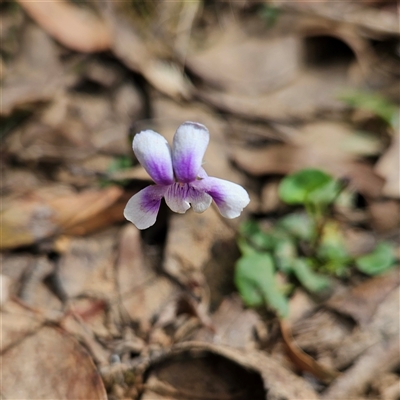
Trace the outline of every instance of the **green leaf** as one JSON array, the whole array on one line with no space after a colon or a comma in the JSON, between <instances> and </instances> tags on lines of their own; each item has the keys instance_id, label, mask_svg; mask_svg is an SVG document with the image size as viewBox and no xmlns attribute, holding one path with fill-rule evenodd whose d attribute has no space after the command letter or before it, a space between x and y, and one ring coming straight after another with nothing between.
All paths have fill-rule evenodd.
<instances>
[{"instance_id":1,"label":"green leaf","mask_svg":"<svg viewBox=\"0 0 400 400\"><path fill-rule=\"evenodd\" d=\"M278 18L282 11L280 8L269 4L265 4L260 13L261 17L265 20L267 27L271 27L276 23Z\"/></svg>"},{"instance_id":2,"label":"green leaf","mask_svg":"<svg viewBox=\"0 0 400 400\"><path fill-rule=\"evenodd\" d=\"M289 238L282 237L282 238L277 239L276 244L274 251L274 256L279 270L287 274L292 272L293 263L298 254L297 253L297 249L295 244L293 240Z\"/></svg>"},{"instance_id":3,"label":"green leaf","mask_svg":"<svg viewBox=\"0 0 400 400\"><path fill-rule=\"evenodd\" d=\"M350 257L344 243L343 234L339 226L336 222L332 221L328 221L325 225L322 234L322 239L319 247L317 250L317 256L324 261L332 261L336 263L344 262L345 263L349 263Z\"/></svg>"},{"instance_id":4,"label":"green leaf","mask_svg":"<svg viewBox=\"0 0 400 400\"><path fill-rule=\"evenodd\" d=\"M275 277L275 270L273 260L269 253L253 253L245 256L239 259L236 264L235 275L235 283L246 305L251 306L259 306L264 302L278 313L279 317L286 317L289 311L287 299L278 288Z\"/></svg>"},{"instance_id":5,"label":"green leaf","mask_svg":"<svg viewBox=\"0 0 400 400\"><path fill-rule=\"evenodd\" d=\"M247 255L252 254L257 252L257 250L243 237L239 237L237 240L237 244L242 255Z\"/></svg>"},{"instance_id":6,"label":"green leaf","mask_svg":"<svg viewBox=\"0 0 400 400\"><path fill-rule=\"evenodd\" d=\"M305 169L285 177L281 182L279 186L279 195L282 200L288 204L304 204L308 203L319 204L328 204L335 199L340 189L340 184L329 175L322 171L315 169Z\"/></svg>"},{"instance_id":7,"label":"green leaf","mask_svg":"<svg viewBox=\"0 0 400 400\"><path fill-rule=\"evenodd\" d=\"M310 241L313 237L314 229L314 225L308 215L304 213L294 213L286 216L282 218L278 221L277 226L285 230L297 239Z\"/></svg>"},{"instance_id":8,"label":"green leaf","mask_svg":"<svg viewBox=\"0 0 400 400\"><path fill-rule=\"evenodd\" d=\"M324 205L328 205L334 202L338 195L341 189L341 185L338 181L331 178L331 180L325 184L324 184L317 188L309 192L307 200L311 203L315 204Z\"/></svg>"},{"instance_id":9,"label":"green leaf","mask_svg":"<svg viewBox=\"0 0 400 400\"><path fill-rule=\"evenodd\" d=\"M330 275L334 275L342 278L350 276L350 272L349 265L350 260L346 261L342 260L329 260L317 269L321 272L326 273Z\"/></svg>"},{"instance_id":10,"label":"green leaf","mask_svg":"<svg viewBox=\"0 0 400 400\"><path fill-rule=\"evenodd\" d=\"M293 272L304 288L311 292L318 292L328 287L330 283L328 278L324 276L314 272L311 267L311 260L304 258L297 258L293 264Z\"/></svg>"},{"instance_id":11,"label":"green leaf","mask_svg":"<svg viewBox=\"0 0 400 400\"><path fill-rule=\"evenodd\" d=\"M244 223L242 223L239 229L239 232L246 241L246 246L252 246L256 250L264 250L268 251L272 249L274 245L274 237L270 234L262 231L257 223L254 221L249 220ZM240 249L242 250L243 245L239 244Z\"/></svg>"},{"instance_id":12,"label":"green leaf","mask_svg":"<svg viewBox=\"0 0 400 400\"><path fill-rule=\"evenodd\" d=\"M112 173L125 169L130 168L132 165L132 161L130 157L126 156L117 156L119 157L115 157L108 169L108 173Z\"/></svg>"},{"instance_id":13,"label":"green leaf","mask_svg":"<svg viewBox=\"0 0 400 400\"><path fill-rule=\"evenodd\" d=\"M356 267L362 272L369 275L376 275L384 272L394 266L395 260L395 253L393 248L390 244L385 242L380 242L372 252L366 255L356 258Z\"/></svg>"},{"instance_id":14,"label":"green leaf","mask_svg":"<svg viewBox=\"0 0 400 400\"><path fill-rule=\"evenodd\" d=\"M274 235L263 232L260 231L250 237L251 244L254 244L259 250L263 250L268 251L272 250L275 245L275 240Z\"/></svg>"},{"instance_id":15,"label":"green leaf","mask_svg":"<svg viewBox=\"0 0 400 400\"><path fill-rule=\"evenodd\" d=\"M254 234L260 231L260 230L259 226L257 222L253 220L249 220L242 222L239 228L239 232L242 236L249 237Z\"/></svg>"}]
</instances>

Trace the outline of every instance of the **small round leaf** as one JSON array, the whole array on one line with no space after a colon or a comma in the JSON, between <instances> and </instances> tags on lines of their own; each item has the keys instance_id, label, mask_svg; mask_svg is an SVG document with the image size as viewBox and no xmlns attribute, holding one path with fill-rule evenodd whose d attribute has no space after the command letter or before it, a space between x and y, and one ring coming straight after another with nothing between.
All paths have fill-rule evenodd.
<instances>
[{"instance_id":1,"label":"small round leaf","mask_svg":"<svg viewBox=\"0 0 400 400\"><path fill-rule=\"evenodd\" d=\"M308 202L316 204L328 204L334 200L339 190L339 184L329 175L324 172L317 169L305 169L285 177L280 184L279 189L279 195L282 200L288 204L304 204Z\"/></svg>"}]
</instances>

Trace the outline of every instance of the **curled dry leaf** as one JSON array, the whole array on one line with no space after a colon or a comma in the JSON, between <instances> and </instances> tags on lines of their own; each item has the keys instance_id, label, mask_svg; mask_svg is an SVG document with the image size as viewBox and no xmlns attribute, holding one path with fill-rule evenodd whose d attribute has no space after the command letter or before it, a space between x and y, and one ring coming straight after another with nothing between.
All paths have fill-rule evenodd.
<instances>
[{"instance_id":1,"label":"curled dry leaf","mask_svg":"<svg viewBox=\"0 0 400 400\"><path fill-rule=\"evenodd\" d=\"M255 400L278 399L318 399L317 395L306 382L280 365L264 353L257 351L249 351L245 353L239 350L228 347L198 342L188 342L174 346L170 353L162 356L161 362L153 362L146 371L147 379L145 383L145 391L142 398L147 400L154 399L163 399L167 400L199 398L206 399L210 398L244 400L250 399Z\"/></svg>"},{"instance_id":2,"label":"curled dry leaf","mask_svg":"<svg viewBox=\"0 0 400 400\"><path fill-rule=\"evenodd\" d=\"M319 379L324 382L329 383L339 375L339 371L336 370L323 365L315 360L298 347L293 338L291 333L291 329L289 323L284 320L280 320L280 326L282 337L287 348L288 356L296 366L302 371L306 371L311 373Z\"/></svg>"},{"instance_id":3,"label":"curled dry leaf","mask_svg":"<svg viewBox=\"0 0 400 400\"><path fill-rule=\"evenodd\" d=\"M60 187L53 187L47 194L39 191L30 194L26 194L17 199L6 199L3 204L1 242L2 248L13 248L34 243L39 240L64 231L80 228L85 233L84 223L90 220L115 203L122 194L122 188L111 186L101 190L89 190L79 193L60 193Z\"/></svg>"},{"instance_id":4,"label":"curled dry leaf","mask_svg":"<svg viewBox=\"0 0 400 400\"><path fill-rule=\"evenodd\" d=\"M318 308L310 314L297 321L291 325L293 335L296 345L308 354L313 354L313 358L317 361L322 363L329 368L336 368L334 353L341 346L343 342L351 333L354 326L349 320L328 310Z\"/></svg>"},{"instance_id":5,"label":"curled dry leaf","mask_svg":"<svg viewBox=\"0 0 400 400\"><path fill-rule=\"evenodd\" d=\"M48 2L27 1L17 0L21 6L29 15L34 20L46 31L57 40L67 47L80 52L95 52L104 51L109 49L112 41L110 29L106 23L97 17L87 9L73 4L67 1L59 0Z\"/></svg>"},{"instance_id":6,"label":"curled dry leaf","mask_svg":"<svg viewBox=\"0 0 400 400\"><path fill-rule=\"evenodd\" d=\"M128 200L134 193L128 191L123 193L119 196L117 200L113 202L109 205L101 209L97 214L93 213L89 218L74 225L67 227L64 232L69 235L84 235L97 232L100 230L110 226L115 223L124 221L123 211L125 207ZM122 191L123 191L119 188L118 189ZM111 188L112 186L108 187Z\"/></svg>"},{"instance_id":7,"label":"curled dry leaf","mask_svg":"<svg viewBox=\"0 0 400 400\"><path fill-rule=\"evenodd\" d=\"M34 399L43 398L87 400L106 400L107 396L100 376L86 350L73 338L61 330L51 327L43 327L36 333L26 337L20 342L3 353L1 358L2 366L2 395L6 398Z\"/></svg>"}]
</instances>

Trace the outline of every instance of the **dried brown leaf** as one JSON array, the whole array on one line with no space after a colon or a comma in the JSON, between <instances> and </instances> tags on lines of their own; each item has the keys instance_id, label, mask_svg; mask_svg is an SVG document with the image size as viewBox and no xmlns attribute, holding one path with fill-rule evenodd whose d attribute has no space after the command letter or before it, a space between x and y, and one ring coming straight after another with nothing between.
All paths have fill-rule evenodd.
<instances>
[{"instance_id":1,"label":"dried brown leaf","mask_svg":"<svg viewBox=\"0 0 400 400\"><path fill-rule=\"evenodd\" d=\"M194 213L191 209L185 216L175 214L171 217L165 252L164 264L163 265L165 271L179 281L180 283L189 288L199 295L204 289L205 282L204 271L205 266L213 257L211 251L218 242L226 242L233 239L235 232L233 229L229 229L224 223L216 210L212 207L205 212L201 214Z\"/></svg>"},{"instance_id":2,"label":"dried brown leaf","mask_svg":"<svg viewBox=\"0 0 400 400\"><path fill-rule=\"evenodd\" d=\"M116 229L110 229L101 233L93 235L89 237L77 238L71 238L64 252L57 263L56 276L61 287L62 293L68 297L74 297L81 294L88 293L104 298L113 294L115 287L113 266L114 256L114 250L116 243Z\"/></svg>"},{"instance_id":3,"label":"dried brown leaf","mask_svg":"<svg viewBox=\"0 0 400 400\"><path fill-rule=\"evenodd\" d=\"M108 50L111 46L112 38L108 25L87 9L63 0L59 0L48 2L24 1L17 1L33 20L58 41L67 47L80 52L96 52Z\"/></svg>"},{"instance_id":4,"label":"dried brown leaf","mask_svg":"<svg viewBox=\"0 0 400 400\"><path fill-rule=\"evenodd\" d=\"M28 307L33 307L36 309L47 310L50 314L55 310L59 311L62 307L62 303L59 299L44 281L54 271L54 263L45 256L36 256L24 273L19 283L18 293L18 298L22 300L24 305Z\"/></svg>"},{"instance_id":5,"label":"dried brown leaf","mask_svg":"<svg viewBox=\"0 0 400 400\"><path fill-rule=\"evenodd\" d=\"M375 314L374 319L368 328L371 332L372 339L364 340L364 348L359 357L353 362L351 367L336 380L324 393L323 398L327 399L338 398L344 399L359 395L368 390L369 382L376 376L377 372L381 373L389 371L398 366L400 349L399 344L399 315L398 311L400 291L397 289L392 291L382 303ZM361 343L343 343L345 348L339 349L343 352L349 352L355 345L359 347Z\"/></svg>"},{"instance_id":6,"label":"dried brown leaf","mask_svg":"<svg viewBox=\"0 0 400 400\"><path fill-rule=\"evenodd\" d=\"M209 85L222 91L244 95L257 95L271 92L291 83L296 77L301 67L301 39L297 36L251 35L243 28L244 22L240 23L236 18L221 26L217 25L218 32L214 32L208 44L201 43L201 49L192 48L186 58L186 64L193 72Z\"/></svg>"},{"instance_id":7,"label":"dried brown leaf","mask_svg":"<svg viewBox=\"0 0 400 400\"><path fill-rule=\"evenodd\" d=\"M12 283L12 282L11 278L5 275L0 274L0 310L4 304L9 300L10 296L10 290Z\"/></svg>"},{"instance_id":8,"label":"dried brown leaf","mask_svg":"<svg viewBox=\"0 0 400 400\"><path fill-rule=\"evenodd\" d=\"M37 102L49 101L63 88L66 82L62 65L59 61L56 46L48 36L39 28L31 23L25 26L21 41L22 45L19 54L10 65L5 75L2 87L2 104L0 110L1 116L9 116L14 109ZM31 4L48 4L46 3L28 2Z\"/></svg>"},{"instance_id":9,"label":"dried brown leaf","mask_svg":"<svg viewBox=\"0 0 400 400\"><path fill-rule=\"evenodd\" d=\"M256 176L272 174L287 174L305 168L321 168L339 178L348 177L358 191L370 197L376 197L380 195L383 181L373 170L369 164L357 161L362 155L367 154L371 151L379 151L379 147L374 138L364 137L356 137L353 131L347 126L341 123L329 122L317 122L305 125L298 132L292 133L291 143L285 144L277 144L256 148L235 146L232 151L232 157L239 166L249 173Z\"/></svg>"},{"instance_id":10,"label":"dried brown leaf","mask_svg":"<svg viewBox=\"0 0 400 400\"><path fill-rule=\"evenodd\" d=\"M310 295L300 288L297 288L291 297L289 301L289 310L290 310L288 318L288 323L291 325L300 320L313 311L314 311L317 305L312 299Z\"/></svg>"},{"instance_id":11,"label":"dried brown leaf","mask_svg":"<svg viewBox=\"0 0 400 400\"><path fill-rule=\"evenodd\" d=\"M56 217L55 219L62 229L70 228L83 222L84 221L94 217L102 211L112 205L121 196L123 192L121 188L116 186L110 186L101 190L89 190L73 197L55 199L49 204L55 211Z\"/></svg>"},{"instance_id":12,"label":"dried brown leaf","mask_svg":"<svg viewBox=\"0 0 400 400\"><path fill-rule=\"evenodd\" d=\"M383 156L379 160L375 167L375 172L381 176L385 179L385 183L383 187L382 191L385 196L398 199L400 196L400 133L398 133L393 136L392 142L389 148Z\"/></svg>"},{"instance_id":13,"label":"dried brown leaf","mask_svg":"<svg viewBox=\"0 0 400 400\"><path fill-rule=\"evenodd\" d=\"M1 248L13 248L34 243L39 240L64 231L64 230L78 227L115 203L122 194L122 189L113 186L100 190L89 190L79 193L71 193L65 194L60 186L51 187L50 193L46 193L42 190L26 194L17 199L4 199L2 217Z\"/></svg>"},{"instance_id":14,"label":"dried brown leaf","mask_svg":"<svg viewBox=\"0 0 400 400\"><path fill-rule=\"evenodd\" d=\"M296 345L308 354L312 354L315 360L330 368L336 368L335 358L334 355L337 350L351 333L354 326L349 320L344 318L336 313L318 307L315 311L299 320L296 321L291 327Z\"/></svg>"},{"instance_id":15,"label":"dried brown leaf","mask_svg":"<svg viewBox=\"0 0 400 400\"><path fill-rule=\"evenodd\" d=\"M346 293L335 295L327 301L326 305L338 312L351 317L360 324L365 326L371 319L379 306L389 294L392 291L400 284L400 276L397 270L388 274L370 279L359 285L351 289Z\"/></svg>"},{"instance_id":16,"label":"dried brown leaf","mask_svg":"<svg viewBox=\"0 0 400 400\"><path fill-rule=\"evenodd\" d=\"M230 347L198 342L188 342L174 346L169 354L163 355L160 364L155 360L148 369L147 378L143 399L160 399L171 400L183 398L188 399L250 399L255 400L276 399L318 399L318 395L310 388L306 382L281 366L267 355L258 351L250 351L244 352Z\"/></svg>"},{"instance_id":17,"label":"dried brown leaf","mask_svg":"<svg viewBox=\"0 0 400 400\"><path fill-rule=\"evenodd\" d=\"M98 338L105 335L98 335L98 331L94 330L92 324L87 324L84 320L85 316L79 315L79 310L75 310L75 304L66 316L61 320L60 325L65 331L72 335L85 345L96 363L101 366L109 365L110 351L106 349L99 343ZM91 303L88 307L92 307ZM91 311L87 309L84 311Z\"/></svg>"},{"instance_id":18,"label":"dried brown leaf","mask_svg":"<svg viewBox=\"0 0 400 400\"><path fill-rule=\"evenodd\" d=\"M398 229L399 225L400 215L400 205L398 201L394 200L385 200L381 201L373 201L368 204L368 212L371 218L373 228L379 232L394 232Z\"/></svg>"},{"instance_id":19,"label":"dried brown leaf","mask_svg":"<svg viewBox=\"0 0 400 400\"><path fill-rule=\"evenodd\" d=\"M309 14L315 16L320 21L325 19L330 22L342 23L360 29L363 33L366 32L373 37L381 37L382 34L398 34L398 21L396 13L384 10L378 10L374 8L362 6L362 2L355 1L341 2L334 1L316 2L318 3L298 1L290 2L280 0L275 2L285 9L298 11L303 14Z\"/></svg>"},{"instance_id":20,"label":"dried brown leaf","mask_svg":"<svg viewBox=\"0 0 400 400\"><path fill-rule=\"evenodd\" d=\"M0 345L0 352L2 353L16 345L26 337L31 335L39 329L43 322L43 318L32 310L30 310L18 302L12 299L5 303L1 310L1 327L2 339Z\"/></svg>"},{"instance_id":21,"label":"dried brown leaf","mask_svg":"<svg viewBox=\"0 0 400 400\"><path fill-rule=\"evenodd\" d=\"M173 294L175 289L171 282L166 278L161 276L157 276L148 264L143 255L142 250L142 245L139 231L132 224L128 224L122 231L116 270L116 276L121 309L126 313L130 319L138 323L143 331L147 331L150 327L152 321L156 315L162 308Z\"/></svg>"},{"instance_id":22,"label":"dried brown leaf","mask_svg":"<svg viewBox=\"0 0 400 400\"><path fill-rule=\"evenodd\" d=\"M298 120L302 121L314 118L321 114L331 115L344 110L346 106L337 99L337 94L349 88L349 84L347 76L347 69L342 66L330 66L322 70L312 70L303 72L293 83L286 86L275 92L257 96L253 96L241 94L226 93L205 88L196 88L196 97L220 110L249 119L258 119L263 121L276 120Z\"/></svg>"},{"instance_id":23,"label":"dried brown leaf","mask_svg":"<svg viewBox=\"0 0 400 400\"><path fill-rule=\"evenodd\" d=\"M4 167L2 179L0 185L0 189L3 195L4 196L11 195L20 195L26 191L33 190L38 187L42 185L43 187L44 183L37 171L30 170L26 168L12 168L8 165L6 169Z\"/></svg>"},{"instance_id":24,"label":"dried brown leaf","mask_svg":"<svg viewBox=\"0 0 400 400\"><path fill-rule=\"evenodd\" d=\"M61 330L50 327L43 327L36 333L25 338L19 343L5 352L1 357L2 365L2 395L6 398L18 398L31 399L35 398L80 399L106 400L107 396L101 379L91 359L86 351L76 340Z\"/></svg>"},{"instance_id":25,"label":"dried brown leaf","mask_svg":"<svg viewBox=\"0 0 400 400\"><path fill-rule=\"evenodd\" d=\"M147 44L133 26L129 22L124 15L117 15L110 7L105 13L107 20L112 28L113 34L113 41L111 45L112 50L116 57L130 69L134 71L139 72L159 91L175 99L188 99L191 95L189 82L184 75L181 69L173 62L167 61L160 58L151 50L151 46Z\"/></svg>"},{"instance_id":26,"label":"dried brown leaf","mask_svg":"<svg viewBox=\"0 0 400 400\"><path fill-rule=\"evenodd\" d=\"M330 382L338 376L339 372L332 368L323 365L304 352L295 342L292 336L290 326L288 322L284 320L280 320L280 325L282 337L287 348L288 356L297 367L302 371L306 371L311 373L315 376L322 381L326 382Z\"/></svg>"},{"instance_id":27,"label":"dried brown leaf","mask_svg":"<svg viewBox=\"0 0 400 400\"><path fill-rule=\"evenodd\" d=\"M206 341L238 348L254 348L254 333L256 325L261 322L258 315L254 310L248 309L244 309L241 299L237 296L232 296L224 300L216 312L212 315L211 320L214 330L207 328L203 328L195 333L193 340L198 341Z\"/></svg>"}]
</instances>

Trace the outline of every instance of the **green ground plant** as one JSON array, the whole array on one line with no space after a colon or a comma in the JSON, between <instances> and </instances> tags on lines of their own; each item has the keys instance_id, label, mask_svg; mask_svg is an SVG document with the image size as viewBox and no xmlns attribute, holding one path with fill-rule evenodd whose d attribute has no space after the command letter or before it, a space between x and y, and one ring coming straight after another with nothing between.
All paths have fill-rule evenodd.
<instances>
[{"instance_id":1,"label":"green ground plant","mask_svg":"<svg viewBox=\"0 0 400 400\"><path fill-rule=\"evenodd\" d=\"M263 229L259 223L253 220L245 221L239 229L238 245L242 255L236 263L235 282L243 300L247 306L257 307L265 305L272 309L282 318L288 315L288 298L294 284L299 284L312 293L317 293L329 288L333 276L343 278L350 275L354 269L371 276L383 273L393 267L395 262L395 253L393 247L388 243L380 241L371 253L355 257L351 256L346 248L342 230L339 223L331 216L331 211L344 189L344 184L322 171L315 169L305 169L285 177L281 182L279 188L279 196L284 203L296 207L294 212L288 214L277 220L273 227L267 230ZM278 274L286 275L289 284L278 286Z\"/></svg>"}]
</instances>

